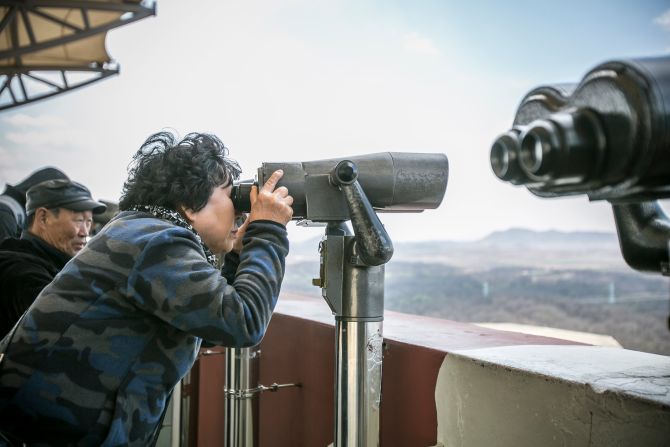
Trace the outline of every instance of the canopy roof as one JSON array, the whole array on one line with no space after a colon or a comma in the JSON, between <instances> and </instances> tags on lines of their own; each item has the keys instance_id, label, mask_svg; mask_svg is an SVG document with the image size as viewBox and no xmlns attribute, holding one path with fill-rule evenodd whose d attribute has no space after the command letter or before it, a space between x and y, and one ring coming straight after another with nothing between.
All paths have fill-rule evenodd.
<instances>
[{"instance_id":1,"label":"canopy roof","mask_svg":"<svg viewBox=\"0 0 670 447\"><path fill-rule=\"evenodd\" d=\"M119 73L119 67L110 57L105 48L106 34L109 30L156 14L154 1L130 0L0 0L0 111L66 92Z\"/></svg>"}]
</instances>

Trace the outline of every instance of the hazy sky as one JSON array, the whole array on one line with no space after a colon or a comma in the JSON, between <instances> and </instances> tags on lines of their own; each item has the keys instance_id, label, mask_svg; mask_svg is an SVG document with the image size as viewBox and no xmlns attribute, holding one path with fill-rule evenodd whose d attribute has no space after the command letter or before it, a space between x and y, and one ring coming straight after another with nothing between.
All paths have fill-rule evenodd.
<instances>
[{"instance_id":1,"label":"hazy sky","mask_svg":"<svg viewBox=\"0 0 670 447\"><path fill-rule=\"evenodd\" d=\"M509 128L521 98L534 86L559 82L578 82L589 69L608 59L668 54L670 50L670 8L667 1L611 0L544 2L533 1L299 0L258 1L254 0L157 0L157 16L111 31L106 41L109 54L122 66L120 75L87 88L0 114L0 182L14 183L42 165L55 165L91 188L98 198L117 200L132 155L149 134L169 127L181 133L204 131L218 134L251 178L262 161L299 161L390 151L447 153L450 163L449 186L441 208L418 215L381 215L393 240L475 239L497 230L521 226L536 229L615 231L608 204L588 202L585 197L551 200L538 199L526 190L498 181L489 165L489 147L497 135ZM291 228L291 237L302 238L322 232L315 229Z\"/></svg>"}]
</instances>

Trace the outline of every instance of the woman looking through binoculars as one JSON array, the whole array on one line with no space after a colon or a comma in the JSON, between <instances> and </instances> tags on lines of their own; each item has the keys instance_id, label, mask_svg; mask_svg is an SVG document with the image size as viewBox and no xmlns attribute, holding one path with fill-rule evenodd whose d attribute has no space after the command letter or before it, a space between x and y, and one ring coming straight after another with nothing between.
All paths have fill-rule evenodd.
<instances>
[{"instance_id":1,"label":"woman looking through binoculars","mask_svg":"<svg viewBox=\"0 0 670 447\"><path fill-rule=\"evenodd\" d=\"M203 340L223 346L240 347L255 345L262 339L278 297L288 251L286 225L291 218L293 199L285 187L275 188L283 173L277 170L261 188L252 188L250 215L238 229L235 223L236 212L230 198L232 183L241 173L236 162L228 158L226 146L214 135L192 133L179 142L171 133L163 132L150 136L134 157L120 202L120 213L91 240L40 295L4 343L5 356L0 367L0 431L11 440L27 443L94 445L153 445L172 389L191 368ZM216 255L225 255L223 269L218 268Z\"/></svg>"}]
</instances>

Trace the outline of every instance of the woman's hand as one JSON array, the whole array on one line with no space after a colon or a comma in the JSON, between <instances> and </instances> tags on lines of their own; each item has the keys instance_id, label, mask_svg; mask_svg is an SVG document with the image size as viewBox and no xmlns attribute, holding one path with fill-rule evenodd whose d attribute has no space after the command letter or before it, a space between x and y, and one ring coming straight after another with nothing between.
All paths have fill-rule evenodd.
<instances>
[{"instance_id":1,"label":"woman's hand","mask_svg":"<svg viewBox=\"0 0 670 447\"><path fill-rule=\"evenodd\" d=\"M288 189L284 186L274 189L283 175L283 170L276 170L270 177L259 191L257 187L253 186L250 193L251 210L248 218L243 226L245 229L247 224L256 220L270 220L285 225L291 220L293 213L291 206L293 203L293 197L289 195Z\"/></svg>"},{"instance_id":2,"label":"woman's hand","mask_svg":"<svg viewBox=\"0 0 670 447\"><path fill-rule=\"evenodd\" d=\"M247 228L249 223L249 215L245 213L235 216L235 226L238 227L234 231L235 235L235 239L232 250L239 254L243 247L242 241Z\"/></svg>"}]
</instances>

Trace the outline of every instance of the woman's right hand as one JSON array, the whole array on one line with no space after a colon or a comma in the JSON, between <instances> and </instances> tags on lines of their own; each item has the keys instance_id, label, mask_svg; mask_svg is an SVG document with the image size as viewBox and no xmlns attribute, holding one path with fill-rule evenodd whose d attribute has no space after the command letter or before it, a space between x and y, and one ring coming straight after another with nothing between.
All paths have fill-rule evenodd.
<instances>
[{"instance_id":1,"label":"woman's right hand","mask_svg":"<svg viewBox=\"0 0 670 447\"><path fill-rule=\"evenodd\" d=\"M269 178L259 191L257 186L253 186L250 193L251 210L249 215L248 222L252 222L255 220L270 220L285 225L290 221L293 215L293 210L291 206L293 203L293 197L289 195L288 189L283 186L276 188L277 184L283 175L283 170L277 170Z\"/></svg>"}]
</instances>

